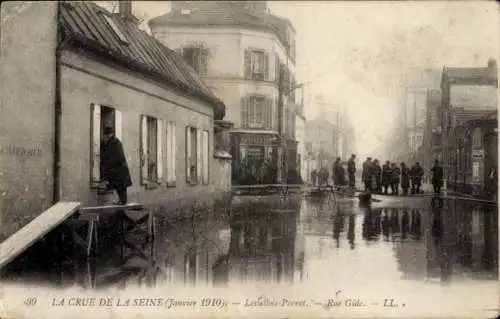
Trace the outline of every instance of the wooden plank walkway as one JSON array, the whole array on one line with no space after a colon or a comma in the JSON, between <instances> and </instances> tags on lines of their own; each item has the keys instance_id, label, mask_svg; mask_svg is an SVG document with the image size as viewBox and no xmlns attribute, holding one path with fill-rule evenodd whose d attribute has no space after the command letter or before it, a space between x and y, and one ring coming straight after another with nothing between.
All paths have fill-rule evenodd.
<instances>
[{"instance_id":1,"label":"wooden plank walkway","mask_svg":"<svg viewBox=\"0 0 500 319\"><path fill-rule=\"evenodd\" d=\"M2 243L0 245L0 269L22 253L42 237L69 217L76 212L81 204L80 202L58 202L58 203L49 208L18 231L9 237Z\"/></svg>"}]
</instances>

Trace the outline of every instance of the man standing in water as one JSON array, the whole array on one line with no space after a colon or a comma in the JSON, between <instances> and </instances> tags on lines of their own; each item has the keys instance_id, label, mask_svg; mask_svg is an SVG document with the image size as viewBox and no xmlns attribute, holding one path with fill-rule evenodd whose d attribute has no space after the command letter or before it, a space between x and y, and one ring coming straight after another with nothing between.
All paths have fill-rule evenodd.
<instances>
[{"instance_id":1,"label":"man standing in water","mask_svg":"<svg viewBox=\"0 0 500 319\"><path fill-rule=\"evenodd\" d=\"M441 189L443 182L443 177L444 173L443 172L443 168L439 165L439 161L435 159L434 165L431 169L432 177L431 181L434 189L434 194L438 195L441 191Z\"/></svg>"},{"instance_id":2,"label":"man standing in water","mask_svg":"<svg viewBox=\"0 0 500 319\"><path fill-rule=\"evenodd\" d=\"M366 192L367 191L371 191L372 189L372 175L373 165L371 161L371 157L367 157L366 161L363 164L362 169L362 179L364 183Z\"/></svg>"},{"instance_id":3,"label":"man standing in water","mask_svg":"<svg viewBox=\"0 0 500 319\"><path fill-rule=\"evenodd\" d=\"M355 174L356 170L355 159L356 155L354 154L352 154L350 159L348 160L347 167L348 173L349 185L351 188L355 188Z\"/></svg>"},{"instance_id":4,"label":"man standing in water","mask_svg":"<svg viewBox=\"0 0 500 319\"><path fill-rule=\"evenodd\" d=\"M115 134L113 127L106 127L104 131L103 143L101 147L102 152L101 159L101 176L107 188L111 190L116 190L119 200L116 204L119 205L125 205L127 202L127 187L131 187L132 183L127 162L124 153L122 144Z\"/></svg>"}]
</instances>

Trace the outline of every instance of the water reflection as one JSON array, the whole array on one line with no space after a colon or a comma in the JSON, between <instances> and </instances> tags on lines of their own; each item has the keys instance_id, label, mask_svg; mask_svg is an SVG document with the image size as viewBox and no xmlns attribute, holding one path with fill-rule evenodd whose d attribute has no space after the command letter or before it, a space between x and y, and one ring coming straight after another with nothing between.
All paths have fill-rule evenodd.
<instances>
[{"instance_id":1,"label":"water reflection","mask_svg":"<svg viewBox=\"0 0 500 319\"><path fill-rule=\"evenodd\" d=\"M433 280L449 284L460 279L495 278L498 267L498 223L495 207L481 206L468 203L448 202L436 198L431 201L422 201L421 208L381 208L361 207L354 201L340 202L337 206L322 210L318 209L319 204L305 199L277 204L267 203L251 206L242 205L232 208L233 213L230 219L208 218L197 220L187 220L161 224L152 252L152 259L146 268L129 267L127 272L115 273L99 281L98 288L110 285L124 286L137 285L150 287L179 284L191 286L206 284L217 286L227 286L234 283L294 283L330 280L314 267L324 267L328 263L340 265L335 270L335 276L371 280L373 274L358 265L375 263L389 272L397 268L397 275L405 279L418 280ZM109 257L105 260L98 260L96 268L100 276L116 267L116 262L111 262L120 255L118 250L101 254ZM217 216L216 212L205 216ZM82 269L78 274L82 277Z\"/></svg>"}]
</instances>

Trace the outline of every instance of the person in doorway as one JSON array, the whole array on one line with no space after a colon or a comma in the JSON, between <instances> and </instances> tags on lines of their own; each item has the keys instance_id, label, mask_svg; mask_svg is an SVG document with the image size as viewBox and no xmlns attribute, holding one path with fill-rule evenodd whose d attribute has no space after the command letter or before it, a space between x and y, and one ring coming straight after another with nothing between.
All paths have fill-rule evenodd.
<instances>
[{"instance_id":1,"label":"person in doorway","mask_svg":"<svg viewBox=\"0 0 500 319\"><path fill-rule=\"evenodd\" d=\"M387 195L388 193L388 189L390 185L390 182L392 173L389 161L386 161L382 168L382 185L384 189L384 194Z\"/></svg>"},{"instance_id":2,"label":"person in doorway","mask_svg":"<svg viewBox=\"0 0 500 319\"><path fill-rule=\"evenodd\" d=\"M371 157L367 157L366 161L363 164L362 169L362 179L364 183L365 187L365 191L371 191L372 189L372 172L373 168L372 166Z\"/></svg>"},{"instance_id":3,"label":"person in doorway","mask_svg":"<svg viewBox=\"0 0 500 319\"><path fill-rule=\"evenodd\" d=\"M416 162L416 164L412 166L411 170L410 171L410 177L412 186L411 193L414 194L420 194L420 190L422 179L422 178L424 174L423 168L420 166L419 162Z\"/></svg>"},{"instance_id":4,"label":"person in doorway","mask_svg":"<svg viewBox=\"0 0 500 319\"><path fill-rule=\"evenodd\" d=\"M409 175L409 170L406 166L404 162L401 162L400 166L401 172L401 186L403 193L404 196L408 195L408 191L410 186Z\"/></svg>"},{"instance_id":5,"label":"person in doorway","mask_svg":"<svg viewBox=\"0 0 500 319\"><path fill-rule=\"evenodd\" d=\"M355 159L356 155L354 154L353 153L347 163L347 169L348 173L349 185L351 188L355 188L355 178L356 168Z\"/></svg>"},{"instance_id":6,"label":"person in doorway","mask_svg":"<svg viewBox=\"0 0 500 319\"><path fill-rule=\"evenodd\" d=\"M381 195L382 191L381 177L382 169L378 159L375 159L374 162L374 175L376 192Z\"/></svg>"},{"instance_id":7,"label":"person in doorway","mask_svg":"<svg viewBox=\"0 0 500 319\"><path fill-rule=\"evenodd\" d=\"M390 178L391 194L395 195L399 195L399 190L400 176L401 172L399 168L396 164L397 163L392 163L391 166L391 176Z\"/></svg>"},{"instance_id":8,"label":"person in doorway","mask_svg":"<svg viewBox=\"0 0 500 319\"><path fill-rule=\"evenodd\" d=\"M431 181L433 186L434 192L434 194L439 195L441 191L441 189L443 182L443 178L444 174L443 169L439 164L439 160L434 160L434 165L431 169L432 176Z\"/></svg>"},{"instance_id":9,"label":"person in doorway","mask_svg":"<svg viewBox=\"0 0 500 319\"><path fill-rule=\"evenodd\" d=\"M104 130L101 160L101 176L107 189L116 190L119 198L117 205L125 205L127 202L127 187L131 187L132 183L128 166L121 141L116 136L113 128L108 126Z\"/></svg>"}]
</instances>

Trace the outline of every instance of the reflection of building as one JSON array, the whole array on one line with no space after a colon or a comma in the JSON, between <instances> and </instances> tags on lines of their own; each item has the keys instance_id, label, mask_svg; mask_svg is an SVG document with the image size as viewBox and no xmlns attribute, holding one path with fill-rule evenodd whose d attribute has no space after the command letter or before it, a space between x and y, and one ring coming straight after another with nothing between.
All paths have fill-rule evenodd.
<instances>
[{"instance_id":1,"label":"reflection of building","mask_svg":"<svg viewBox=\"0 0 500 319\"><path fill-rule=\"evenodd\" d=\"M233 217L231 229L231 240L228 259L228 275L229 281L240 281L253 282L258 281L267 282L292 281L296 278L300 278L303 265L303 244L301 239L297 237L297 225L300 207L293 207L279 213L271 211L267 213L259 212L260 216Z\"/></svg>"},{"instance_id":2,"label":"reflection of building","mask_svg":"<svg viewBox=\"0 0 500 319\"><path fill-rule=\"evenodd\" d=\"M231 132L233 163L233 180L238 181L241 170L241 161L246 160L258 166L266 159L277 164L278 135L281 121L288 150L288 167L294 168L296 163L295 114L303 107L295 102L295 29L289 20L272 15L268 10L266 1L173 1L171 12L152 19L148 22L152 32L157 39L176 49L213 90L227 105L226 119L236 124ZM283 112L278 111L278 85L280 70L284 76L282 80L284 88Z\"/></svg>"}]
</instances>

